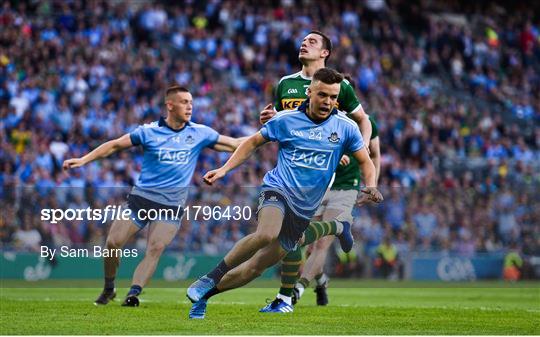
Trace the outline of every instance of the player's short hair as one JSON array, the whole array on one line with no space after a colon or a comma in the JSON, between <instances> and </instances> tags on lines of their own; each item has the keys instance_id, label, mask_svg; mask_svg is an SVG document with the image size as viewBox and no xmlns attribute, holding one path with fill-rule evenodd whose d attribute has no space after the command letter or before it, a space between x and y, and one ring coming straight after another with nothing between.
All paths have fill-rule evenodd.
<instances>
[{"instance_id":1,"label":"player's short hair","mask_svg":"<svg viewBox=\"0 0 540 337\"><path fill-rule=\"evenodd\" d=\"M322 82L326 84L333 84L340 83L343 81L344 77L342 74L331 68L322 68L318 70L317 70L313 76L313 81L317 80Z\"/></svg>"},{"instance_id":2,"label":"player's short hair","mask_svg":"<svg viewBox=\"0 0 540 337\"><path fill-rule=\"evenodd\" d=\"M190 91L186 88L178 85L173 85L167 88L165 97L168 97L173 94L181 92L188 92Z\"/></svg>"},{"instance_id":3,"label":"player's short hair","mask_svg":"<svg viewBox=\"0 0 540 337\"><path fill-rule=\"evenodd\" d=\"M329 52L328 56L325 58L325 62L327 61L330 56L332 52L332 47L333 49L332 43L329 37L320 31L316 30L313 30L308 33L309 34L315 34L321 36L322 38L323 49L327 49Z\"/></svg>"}]
</instances>

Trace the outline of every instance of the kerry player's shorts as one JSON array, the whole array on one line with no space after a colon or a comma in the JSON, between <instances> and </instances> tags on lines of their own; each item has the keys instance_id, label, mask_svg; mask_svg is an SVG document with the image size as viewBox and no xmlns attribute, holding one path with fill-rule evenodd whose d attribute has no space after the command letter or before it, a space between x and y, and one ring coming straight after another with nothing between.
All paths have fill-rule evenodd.
<instances>
[{"instance_id":1,"label":"kerry player's shorts","mask_svg":"<svg viewBox=\"0 0 540 337\"><path fill-rule=\"evenodd\" d=\"M174 224L179 229L181 224L181 220L183 215L184 209L182 206L170 206L159 203L134 194L129 194L127 198L127 205L131 212L132 222L141 229L142 229L151 222L162 222Z\"/></svg>"},{"instance_id":2,"label":"kerry player's shorts","mask_svg":"<svg viewBox=\"0 0 540 337\"><path fill-rule=\"evenodd\" d=\"M356 202L358 195L358 190L327 190L319 207L316 212L314 216L322 216L324 212L328 209L332 209L340 211L341 214L351 215Z\"/></svg>"},{"instance_id":3,"label":"kerry player's shorts","mask_svg":"<svg viewBox=\"0 0 540 337\"><path fill-rule=\"evenodd\" d=\"M279 208L282 212L284 216L278 239L282 247L286 251L292 251L297 249L298 244L309 224L310 220L301 217L295 214L288 204L285 197L281 193L274 191L267 191L269 190L261 192L257 213L259 213L262 208L271 206Z\"/></svg>"}]
</instances>

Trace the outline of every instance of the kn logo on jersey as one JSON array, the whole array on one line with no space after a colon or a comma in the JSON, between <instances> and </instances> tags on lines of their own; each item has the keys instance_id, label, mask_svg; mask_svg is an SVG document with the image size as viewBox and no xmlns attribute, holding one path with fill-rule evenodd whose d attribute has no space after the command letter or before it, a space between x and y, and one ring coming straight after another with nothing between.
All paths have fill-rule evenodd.
<instances>
[{"instance_id":1,"label":"kn logo on jersey","mask_svg":"<svg viewBox=\"0 0 540 337\"><path fill-rule=\"evenodd\" d=\"M292 159L293 163L298 166L318 170L328 170L333 151L331 150L312 149L310 148L296 147L293 153Z\"/></svg>"},{"instance_id":2,"label":"kn logo on jersey","mask_svg":"<svg viewBox=\"0 0 540 337\"><path fill-rule=\"evenodd\" d=\"M188 161L190 150L182 150L174 149L160 148L158 154L158 160L161 162L175 164L186 164Z\"/></svg>"},{"instance_id":3,"label":"kn logo on jersey","mask_svg":"<svg viewBox=\"0 0 540 337\"><path fill-rule=\"evenodd\" d=\"M304 100L305 102L305 98L301 98L303 99L283 99L281 100L282 104L284 110L292 110L297 108L301 105Z\"/></svg>"}]
</instances>

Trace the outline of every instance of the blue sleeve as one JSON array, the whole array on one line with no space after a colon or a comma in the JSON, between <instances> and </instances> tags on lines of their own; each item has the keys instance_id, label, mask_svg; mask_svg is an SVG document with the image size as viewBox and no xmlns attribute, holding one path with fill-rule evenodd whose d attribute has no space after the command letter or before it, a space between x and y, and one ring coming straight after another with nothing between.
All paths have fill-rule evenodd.
<instances>
[{"instance_id":1,"label":"blue sleeve","mask_svg":"<svg viewBox=\"0 0 540 337\"><path fill-rule=\"evenodd\" d=\"M138 126L137 128L130 133L130 138L133 145L136 146L144 144L145 137L144 136L144 129L142 126Z\"/></svg>"},{"instance_id":2,"label":"blue sleeve","mask_svg":"<svg viewBox=\"0 0 540 337\"><path fill-rule=\"evenodd\" d=\"M364 147L364 143L363 138L358 128L352 126L347 129L349 130L346 145L346 152L348 152L352 153L362 149Z\"/></svg>"},{"instance_id":3,"label":"blue sleeve","mask_svg":"<svg viewBox=\"0 0 540 337\"><path fill-rule=\"evenodd\" d=\"M205 129L206 135L205 140L205 146L208 147L213 147L217 142L220 134L216 131L213 129L209 127L206 127Z\"/></svg>"},{"instance_id":4,"label":"blue sleeve","mask_svg":"<svg viewBox=\"0 0 540 337\"><path fill-rule=\"evenodd\" d=\"M278 119L274 117L264 124L260 130L261 135L266 139L270 141L277 141L279 136ZM276 116L278 116L277 113Z\"/></svg>"}]
</instances>

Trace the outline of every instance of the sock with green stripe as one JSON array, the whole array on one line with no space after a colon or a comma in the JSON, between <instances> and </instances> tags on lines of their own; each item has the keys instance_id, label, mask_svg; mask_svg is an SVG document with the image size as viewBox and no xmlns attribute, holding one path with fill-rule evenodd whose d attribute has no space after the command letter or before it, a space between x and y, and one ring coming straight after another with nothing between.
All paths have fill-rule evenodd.
<instances>
[{"instance_id":1,"label":"sock with green stripe","mask_svg":"<svg viewBox=\"0 0 540 337\"><path fill-rule=\"evenodd\" d=\"M292 295L294 286L298 278L299 274L300 267L302 262L302 251L299 246L297 249L288 253L282 261L281 276L281 287L278 293L284 296L291 297Z\"/></svg>"},{"instance_id":2,"label":"sock with green stripe","mask_svg":"<svg viewBox=\"0 0 540 337\"><path fill-rule=\"evenodd\" d=\"M332 235L338 235L342 233L343 229L343 225L338 221L312 221L308 226L305 232L304 231L305 239L303 246L308 245L312 243L325 236Z\"/></svg>"}]
</instances>

